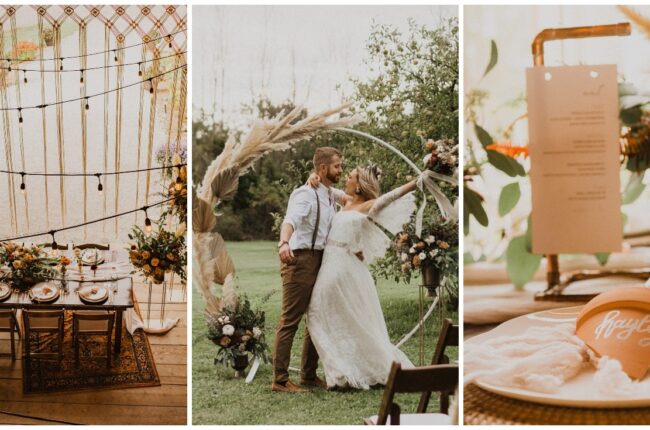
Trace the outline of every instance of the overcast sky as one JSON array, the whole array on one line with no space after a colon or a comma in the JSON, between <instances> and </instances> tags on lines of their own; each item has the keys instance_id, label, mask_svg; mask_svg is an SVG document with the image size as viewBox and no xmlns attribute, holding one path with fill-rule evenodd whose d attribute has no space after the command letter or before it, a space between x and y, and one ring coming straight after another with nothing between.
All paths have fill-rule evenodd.
<instances>
[{"instance_id":1,"label":"overcast sky","mask_svg":"<svg viewBox=\"0 0 650 430\"><path fill-rule=\"evenodd\" d=\"M405 32L408 28L408 18L433 28L446 18L457 17L457 6L194 6L193 11L193 105L195 112L202 109L217 119L237 120L240 106L261 95L265 95L275 102L293 98L314 112L339 104L343 95L351 92L350 77L367 77L369 72L363 63L366 53L365 49L373 22L392 25Z\"/></svg>"}]
</instances>

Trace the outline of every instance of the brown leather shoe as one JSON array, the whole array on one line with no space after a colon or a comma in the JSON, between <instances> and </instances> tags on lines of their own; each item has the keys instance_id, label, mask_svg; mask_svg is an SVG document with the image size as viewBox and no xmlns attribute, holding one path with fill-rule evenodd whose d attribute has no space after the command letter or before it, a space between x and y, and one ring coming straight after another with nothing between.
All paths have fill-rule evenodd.
<instances>
[{"instance_id":1,"label":"brown leather shoe","mask_svg":"<svg viewBox=\"0 0 650 430\"><path fill-rule=\"evenodd\" d=\"M302 385L320 388L325 389L327 389L327 385L326 382L321 379L317 377L314 378L316 379L311 379L309 380L305 379L301 379L300 381L300 385Z\"/></svg>"},{"instance_id":2,"label":"brown leather shoe","mask_svg":"<svg viewBox=\"0 0 650 430\"><path fill-rule=\"evenodd\" d=\"M305 393L309 392L309 391L296 385L290 381L287 381L285 385L275 382L272 383L272 391L278 392L293 393Z\"/></svg>"}]
</instances>

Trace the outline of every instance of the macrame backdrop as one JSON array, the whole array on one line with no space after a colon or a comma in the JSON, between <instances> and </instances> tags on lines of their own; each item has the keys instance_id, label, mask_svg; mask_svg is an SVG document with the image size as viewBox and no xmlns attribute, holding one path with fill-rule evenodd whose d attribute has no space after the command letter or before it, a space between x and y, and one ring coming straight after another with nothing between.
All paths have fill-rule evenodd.
<instances>
[{"instance_id":1,"label":"macrame backdrop","mask_svg":"<svg viewBox=\"0 0 650 430\"><path fill-rule=\"evenodd\" d=\"M1 111L3 157L0 152L0 169L16 171L58 173L65 172L98 173L155 167L157 152L166 153L166 163L186 140L186 96L187 66L153 80L154 94L150 95L148 82L88 100L89 110L83 97L137 82L186 64L187 24L186 6L0 6L0 57L18 57L25 41L36 44L35 59L18 63L12 61L13 71L0 70L0 108L32 106L81 97L80 101L21 112L25 122L20 128L16 110ZM96 177L51 177L25 176L27 195L20 194L20 177L0 173L0 238L63 227L133 209L162 200L159 195L166 185L159 171L102 177L105 192L98 194ZM145 220L141 213L57 234L57 242L82 241L123 242L133 223L141 223ZM81 73L64 70L116 66L85 71L80 85ZM48 235L27 240L36 243L52 240ZM76 58L67 58L102 51L110 51L103 54ZM149 211L151 219L158 217L159 207ZM64 57L63 61L41 61L41 59ZM41 70L23 74L18 68ZM112 50L138 44L143 45L121 50ZM142 66L123 64L143 62ZM137 75L140 66L144 75ZM51 31L52 37L44 37Z\"/></svg>"}]
</instances>

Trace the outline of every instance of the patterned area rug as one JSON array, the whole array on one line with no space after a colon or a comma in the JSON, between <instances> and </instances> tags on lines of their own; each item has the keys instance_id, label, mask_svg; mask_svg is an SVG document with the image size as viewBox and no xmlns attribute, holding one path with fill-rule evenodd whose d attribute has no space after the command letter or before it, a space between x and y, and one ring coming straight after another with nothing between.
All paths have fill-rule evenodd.
<instances>
[{"instance_id":1,"label":"patterned area rug","mask_svg":"<svg viewBox=\"0 0 650 430\"><path fill-rule=\"evenodd\" d=\"M123 323L121 351L119 357L113 355L111 369L106 369L106 345L104 336L85 336L81 338L79 366L75 364L72 338L72 314L66 311L65 328L65 336L63 346L63 361L32 359L30 369L23 365L24 394L48 393L66 391L131 388L161 385L159 377L147 337L141 329L130 335ZM34 335L30 340L32 350L43 352L57 352L58 346L53 336L40 335L40 338Z\"/></svg>"}]
</instances>

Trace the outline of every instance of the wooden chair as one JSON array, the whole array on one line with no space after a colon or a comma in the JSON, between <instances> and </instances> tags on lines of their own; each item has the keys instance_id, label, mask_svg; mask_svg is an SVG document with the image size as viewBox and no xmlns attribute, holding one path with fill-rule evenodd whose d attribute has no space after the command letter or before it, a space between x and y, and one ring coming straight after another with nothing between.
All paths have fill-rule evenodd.
<instances>
[{"instance_id":1,"label":"wooden chair","mask_svg":"<svg viewBox=\"0 0 650 430\"><path fill-rule=\"evenodd\" d=\"M0 310L0 332L6 332L10 333L11 353L0 353L0 357L11 357L12 361L15 361L16 357L15 348L15 338L14 334L18 329L15 312L12 308L12 310Z\"/></svg>"},{"instance_id":2,"label":"wooden chair","mask_svg":"<svg viewBox=\"0 0 650 430\"><path fill-rule=\"evenodd\" d=\"M69 244L63 244L57 243L56 249L55 250L68 250L69 248ZM54 250L51 243L43 243L39 244L35 244L35 246L37 246L41 248L49 248Z\"/></svg>"},{"instance_id":3,"label":"wooden chair","mask_svg":"<svg viewBox=\"0 0 650 430\"><path fill-rule=\"evenodd\" d=\"M81 250L88 249L95 249L103 251L107 251L110 250L110 244L99 244L87 243L85 244L73 244L72 249L73 249L77 248Z\"/></svg>"},{"instance_id":4,"label":"wooden chair","mask_svg":"<svg viewBox=\"0 0 650 430\"><path fill-rule=\"evenodd\" d=\"M431 365L449 364L449 358L446 354L446 347L459 347L459 329L458 325L453 325L453 321L447 318L443 322L436 348L432 358ZM425 413L431 396L431 392L426 392L422 394L417 410L418 413ZM440 408L445 411L449 409L449 399L453 392L442 392L440 395Z\"/></svg>"},{"instance_id":5,"label":"wooden chair","mask_svg":"<svg viewBox=\"0 0 650 430\"><path fill-rule=\"evenodd\" d=\"M75 362L79 366L79 355L80 337L85 336L102 335L106 336L106 347L107 369L111 368L112 348L112 336L115 319L115 311L73 311L73 341L75 353Z\"/></svg>"},{"instance_id":6,"label":"wooden chair","mask_svg":"<svg viewBox=\"0 0 650 430\"><path fill-rule=\"evenodd\" d=\"M402 369L401 364L394 362L391 369L380 406L378 415L364 419L364 423L368 425L386 425L390 420L390 425L451 425L451 419L448 414L448 410L441 410L441 413L426 413L402 414L399 405L393 401L396 393L453 392L458 384L458 366L454 364L435 365L409 369Z\"/></svg>"},{"instance_id":7,"label":"wooden chair","mask_svg":"<svg viewBox=\"0 0 650 430\"><path fill-rule=\"evenodd\" d=\"M64 324L64 317L65 313L64 309L56 310L39 310L23 309L22 311L24 330L24 357L27 365L32 358L41 359L51 359L62 360L63 356ZM31 333L42 334L53 334L57 336L58 352L54 353L50 352L33 352L30 345Z\"/></svg>"}]
</instances>

